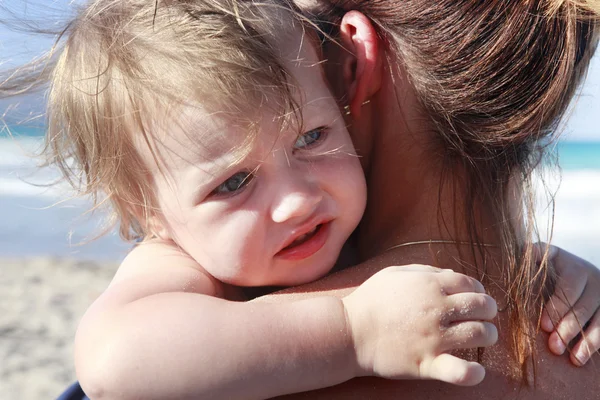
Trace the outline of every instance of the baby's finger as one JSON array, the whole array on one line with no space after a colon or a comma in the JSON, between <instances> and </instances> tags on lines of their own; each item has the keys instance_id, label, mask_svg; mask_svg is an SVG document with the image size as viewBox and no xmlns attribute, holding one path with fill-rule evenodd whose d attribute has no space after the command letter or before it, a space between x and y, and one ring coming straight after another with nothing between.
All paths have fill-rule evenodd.
<instances>
[{"instance_id":1,"label":"baby's finger","mask_svg":"<svg viewBox=\"0 0 600 400\"><path fill-rule=\"evenodd\" d=\"M478 321L465 321L453 324L445 330L442 337L443 341L441 345L441 350L445 352L457 349L462 349L482 347L487 347L495 344L498 338L498 334L496 326L490 322Z\"/></svg>"},{"instance_id":2,"label":"baby's finger","mask_svg":"<svg viewBox=\"0 0 600 400\"><path fill-rule=\"evenodd\" d=\"M555 324L561 320L570 310L573 305L577 302L584 290L588 280L588 276L584 267L588 263L584 260L556 247L550 246L550 258L558 275L558 280L555 286L555 291L545 306L541 321L541 328L547 332L553 332ZM541 244L542 249L544 249L545 244Z\"/></svg>"},{"instance_id":3,"label":"baby's finger","mask_svg":"<svg viewBox=\"0 0 600 400\"><path fill-rule=\"evenodd\" d=\"M581 331L583 326L594 317L600 305L600 297L593 295L584 295L575 305L571 311L558 323L554 332L551 336L557 335L559 340L551 337L549 343L550 350L556 354L561 355L565 350L565 343L570 343Z\"/></svg>"},{"instance_id":4,"label":"baby's finger","mask_svg":"<svg viewBox=\"0 0 600 400\"><path fill-rule=\"evenodd\" d=\"M497 316L497 303L491 296L484 294L467 292L469 293L460 293L448 296L448 310L443 322L449 326L452 322L472 320L480 321L483 320L491 320Z\"/></svg>"},{"instance_id":5,"label":"baby's finger","mask_svg":"<svg viewBox=\"0 0 600 400\"><path fill-rule=\"evenodd\" d=\"M578 300L582 294L585 287L585 280L573 280L580 282L574 286L569 287L564 284L565 280L559 277L556 287L555 292L545 305L544 312L542 316L541 325L542 329L548 332L552 332L555 327L554 325L560 321L563 317L569 313L572 307Z\"/></svg>"},{"instance_id":6,"label":"baby's finger","mask_svg":"<svg viewBox=\"0 0 600 400\"><path fill-rule=\"evenodd\" d=\"M480 383L485 378L485 370L481 365L475 362L470 362L445 353L436 357L429 363L423 362L421 366L421 377L438 380L461 386L472 386Z\"/></svg>"},{"instance_id":7,"label":"baby's finger","mask_svg":"<svg viewBox=\"0 0 600 400\"><path fill-rule=\"evenodd\" d=\"M570 357L572 363L577 366L583 366L589 359L592 355L600 350L600 313L596 313L592 319L583 336L573 348Z\"/></svg>"},{"instance_id":8,"label":"baby's finger","mask_svg":"<svg viewBox=\"0 0 600 400\"><path fill-rule=\"evenodd\" d=\"M396 271L403 272L428 272L439 273L444 272L449 270L434 267L429 265L417 264L411 264L407 265L389 267Z\"/></svg>"},{"instance_id":9,"label":"baby's finger","mask_svg":"<svg viewBox=\"0 0 600 400\"><path fill-rule=\"evenodd\" d=\"M485 290L482 284L477 280L462 274L449 272L445 272L436 276L441 285L446 295L450 295L468 292L485 293Z\"/></svg>"}]
</instances>

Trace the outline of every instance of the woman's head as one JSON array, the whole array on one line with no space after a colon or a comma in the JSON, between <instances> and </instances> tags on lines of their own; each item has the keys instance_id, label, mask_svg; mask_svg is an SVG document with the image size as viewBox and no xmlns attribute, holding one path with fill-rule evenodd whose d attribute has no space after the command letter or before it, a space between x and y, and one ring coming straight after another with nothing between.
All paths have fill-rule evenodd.
<instances>
[{"instance_id":1,"label":"woman's head","mask_svg":"<svg viewBox=\"0 0 600 400\"><path fill-rule=\"evenodd\" d=\"M326 0L295 0L300 6L309 7L327 31L340 24L348 11L357 10L371 20L390 61L396 62L408 79L426 115L431 130L435 131L448 156L458 159L473 158L475 162L502 158L509 164L516 164L526 157L533 144L555 132L587 68L589 60L595 49L598 35L596 11L600 12L600 2L579 0L453 1L432 2L423 0L396 1ZM506 149L512 147L520 150L508 155Z\"/></svg>"},{"instance_id":2,"label":"woman's head","mask_svg":"<svg viewBox=\"0 0 600 400\"><path fill-rule=\"evenodd\" d=\"M587 62L596 45L597 33L593 2L565 0L511 1L444 1L431 3L427 1L375 1L331 0L332 13L342 15L343 11L358 10L371 19L393 57L402 65L432 125L450 151L461 157L469 157L476 153L483 157L496 157L505 147L534 142L554 131L587 67Z\"/></svg>"},{"instance_id":3,"label":"woman's head","mask_svg":"<svg viewBox=\"0 0 600 400\"><path fill-rule=\"evenodd\" d=\"M556 131L586 71L597 42L600 4L594 1L564 0L467 1L383 0L379 1L345 0L310 1L298 0L299 6L306 5L328 33L355 53L354 59L347 63L347 52L332 51L327 55L347 72L339 75L344 82L332 86L345 88L344 99L353 111L352 124L361 127L360 104L367 99L368 87L361 87L359 76L378 68L376 59L385 65L384 71L393 76L389 80L395 87L395 104L377 104L374 111L382 121L398 103L416 124L396 125L395 132L398 137L409 134L427 141L427 162L433 162L442 173L441 183L451 183L462 201L454 203L454 211L468 228L468 233L447 232L453 239L481 243L486 242L480 221L482 211L491 215L505 257L502 286L508 293L509 308L517 335L516 348L521 363L531 351L531 342L521 339L533 337L528 320L541 304L549 270L532 262L530 246L534 237L532 193L524 190L526 229L522 230L515 221L514 209L515 185L527 187L533 168L540 162L544 146ZM349 18L356 18L356 12L367 17L372 27L371 34ZM372 147L362 134L356 134L358 153ZM407 98L414 98L418 112L406 108ZM473 249L484 254L486 248ZM396 163L405 162L400 155Z\"/></svg>"}]
</instances>

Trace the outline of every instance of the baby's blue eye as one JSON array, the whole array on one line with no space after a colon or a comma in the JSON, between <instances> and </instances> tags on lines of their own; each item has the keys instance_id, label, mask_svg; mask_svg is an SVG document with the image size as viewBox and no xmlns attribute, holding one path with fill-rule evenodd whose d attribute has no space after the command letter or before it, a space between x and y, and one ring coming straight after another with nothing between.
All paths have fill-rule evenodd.
<instances>
[{"instance_id":1,"label":"baby's blue eye","mask_svg":"<svg viewBox=\"0 0 600 400\"><path fill-rule=\"evenodd\" d=\"M251 182L254 176L250 171L241 171L236 173L229 178L213 190L212 194L220 195L224 195L233 194L242 190Z\"/></svg>"},{"instance_id":2,"label":"baby's blue eye","mask_svg":"<svg viewBox=\"0 0 600 400\"><path fill-rule=\"evenodd\" d=\"M326 127L320 127L309 131L299 136L296 141L294 145L294 149L306 149L314 146L324 139L326 135Z\"/></svg>"}]
</instances>

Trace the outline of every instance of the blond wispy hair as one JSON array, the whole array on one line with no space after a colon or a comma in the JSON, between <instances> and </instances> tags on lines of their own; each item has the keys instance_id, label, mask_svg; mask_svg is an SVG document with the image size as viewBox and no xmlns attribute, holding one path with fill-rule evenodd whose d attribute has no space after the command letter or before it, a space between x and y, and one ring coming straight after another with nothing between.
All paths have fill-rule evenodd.
<instances>
[{"instance_id":1,"label":"blond wispy hair","mask_svg":"<svg viewBox=\"0 0 600 400\"><path fill-rule=\"evenodd\" d=\"M120 236L128 240L140 240L150 235L148 222L156 207L150 175L135 146L145 141L151 149L154 131L152 120L169 118L169 110L201 104L203 108L233 117L253 115L266 107L283 116L295 113L290 78L281 61L281 49L277 49L275 39L293 32L299 23L286 1L254 0L92 0L80 8L62 31L55 47L45 57L11 72L1 85L2 94L19 94L48 82L46 153L49 163L59 167L67 181L83 195L90 195L96 204L109 202L113 211L112 221L119 225ZM254 130L249 129L248 138L237 150L242 152L251 144Z\"/></svg>"}]
</instances>

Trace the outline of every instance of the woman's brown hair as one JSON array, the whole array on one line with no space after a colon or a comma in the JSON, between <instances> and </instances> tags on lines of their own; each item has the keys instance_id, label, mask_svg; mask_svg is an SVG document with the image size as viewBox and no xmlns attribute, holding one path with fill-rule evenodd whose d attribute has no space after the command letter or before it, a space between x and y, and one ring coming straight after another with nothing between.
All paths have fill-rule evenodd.
<instances>
[{"instance_id":1,"label":"woman's brown hair","mask_svg":"<svg viewBox=\"0 0 600 400\"><path fill-rule=\"evenodd\" d=\"M524 229L509 223L498 224L504 258L501 282L491 282L486 275L485 264L478 267L477 276L489 284L499 283L507 293L506 310L509 314L513 336L514 356L520 366L523 379L529 377L528 364L534 366L536 328L531 315L539 315L553 285L554 276L545 256L542 263L535 262L533 243L536 236L531 179L534 168L541 162L545 147L554 136L586 71L597 40L600 5L598 1L570 0L439 0L328 0L317 2L312 16L335 39L335 28L347 11L357 10L372 20L386 46L389 59L402 65L443 151L443 158L448 176L459 167L468 177L457 190L466 193L466 204L455 204L455 214L466 215L473 255L480 254L485 260L482 232L477 230L475 205L479 204L492 212L495 221L510 221L513 216L509 197L516 181L523 189ZM459 242L465 237L454 237Z\"/></svg>"}]
</instances>

